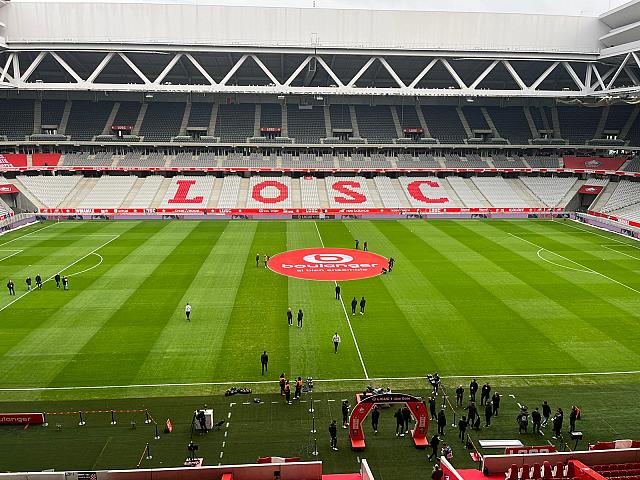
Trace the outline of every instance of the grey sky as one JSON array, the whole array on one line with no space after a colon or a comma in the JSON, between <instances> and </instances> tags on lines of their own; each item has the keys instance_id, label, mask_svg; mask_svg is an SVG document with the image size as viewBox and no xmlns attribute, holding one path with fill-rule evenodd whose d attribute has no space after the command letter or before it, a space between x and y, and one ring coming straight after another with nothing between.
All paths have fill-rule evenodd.
<instances>
[{"instance_id":1,"label":"grey sky","mask_svg":"<svg viewBox=\"0 0 640 480\"><path fill-rule=\"evenodd\" d=\"M322 8L390 9L397 10L451 11L537 13L563 15L595 16L623 4L628 0L315 0L315 6ZM314 0L102 0L107 2L140 3L169 3L273 6L313 7ZM78 2L95 1L93 0L37 0L42 2L53 1Z\"/></svg>"}]
</instances>

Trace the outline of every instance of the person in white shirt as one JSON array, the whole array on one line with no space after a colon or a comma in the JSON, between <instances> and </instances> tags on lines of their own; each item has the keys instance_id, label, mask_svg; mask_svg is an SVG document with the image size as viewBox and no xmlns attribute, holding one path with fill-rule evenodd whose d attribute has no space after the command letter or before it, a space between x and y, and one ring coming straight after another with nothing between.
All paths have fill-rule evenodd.
<instances>
[{"instance_id":1,"label":"person in white shirt","mask_svg":"<svg viewBox=\"0 0 640 480\"><path fill-rule=\"evenodd\" d=\"M186 318L190 323L190 316L192 308L189 303L187 303L185 309Z\"/></svg>"},{"instance_id":2,"label":"person in white shirt","mask_svg":"<svg viewBox=\"0 0 640 480\"><path fill-rule=\"evenodd\" d=\"M336 332L332 339L334 346L334 353L337 353L339 344L341 340L341 339L337 332Z\"/></svg>"}]
</instances>

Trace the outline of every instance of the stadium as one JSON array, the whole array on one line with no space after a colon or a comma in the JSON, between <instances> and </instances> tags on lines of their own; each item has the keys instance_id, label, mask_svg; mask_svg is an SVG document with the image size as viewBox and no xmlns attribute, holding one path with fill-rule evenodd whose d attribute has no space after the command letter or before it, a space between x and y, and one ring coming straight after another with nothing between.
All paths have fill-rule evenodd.
<instances>
[{"instance_id":1,"label":"stadium","mask_svg":"<svg viewBox=\"0 0 640 480\"><path fill-rule=\"evenodd\" d=\"M636 480L640 479L640 277L640 0L604 5L597 14L488 11L439 11L279 6L217 5L200 2L0 0L0 469L0 479L382 480L386 479L479 480Z\"/></svg>"}]
</instances>

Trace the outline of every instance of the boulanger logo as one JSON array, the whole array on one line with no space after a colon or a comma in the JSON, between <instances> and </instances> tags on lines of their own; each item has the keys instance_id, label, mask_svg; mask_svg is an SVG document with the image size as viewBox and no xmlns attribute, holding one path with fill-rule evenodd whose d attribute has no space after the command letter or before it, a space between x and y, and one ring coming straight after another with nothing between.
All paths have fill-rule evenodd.
<instances>
[{"instance_id":1,"label":"boulanger logo","mask_svg":"<svg viewBox=\"0 0 640 480\"><path fill-rule=\"evenodd\" d=\"M293 250L274 255L268 262L268 267L273 271L280 274L296 278L326 281L333 281L354 280L372 277L381 274L383 269L388 267L388 260L384 257L374 253L351 249L329 248L315 248L311 249Z\"/></svg>"}]
</instances>

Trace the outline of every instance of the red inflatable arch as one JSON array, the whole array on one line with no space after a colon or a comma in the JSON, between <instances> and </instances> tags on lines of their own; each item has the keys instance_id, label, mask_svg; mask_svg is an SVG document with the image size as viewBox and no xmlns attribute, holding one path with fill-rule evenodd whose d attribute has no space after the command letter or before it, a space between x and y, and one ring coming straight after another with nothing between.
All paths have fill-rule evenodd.
<instances>
[{"instance_id":1,"label":"red inflatable arch","mask_svg":"<svg viewBox=\"0 0 640 480\"><path fill-rule=\"evenodd\" d=\"M364 433L362 427L363 422L376 404L406 404L409 408L416 421L416 427L412 432L414 444L417 448L425 448L428 444L427 438L428 420L427 408L421 399L410 395L397 393L385 393L383 394L373 395L362 398L354 408L350 417L349 432L352 449L356 449L361 450L365 448L365 444Z\"/></svg>"}]
</instances>

